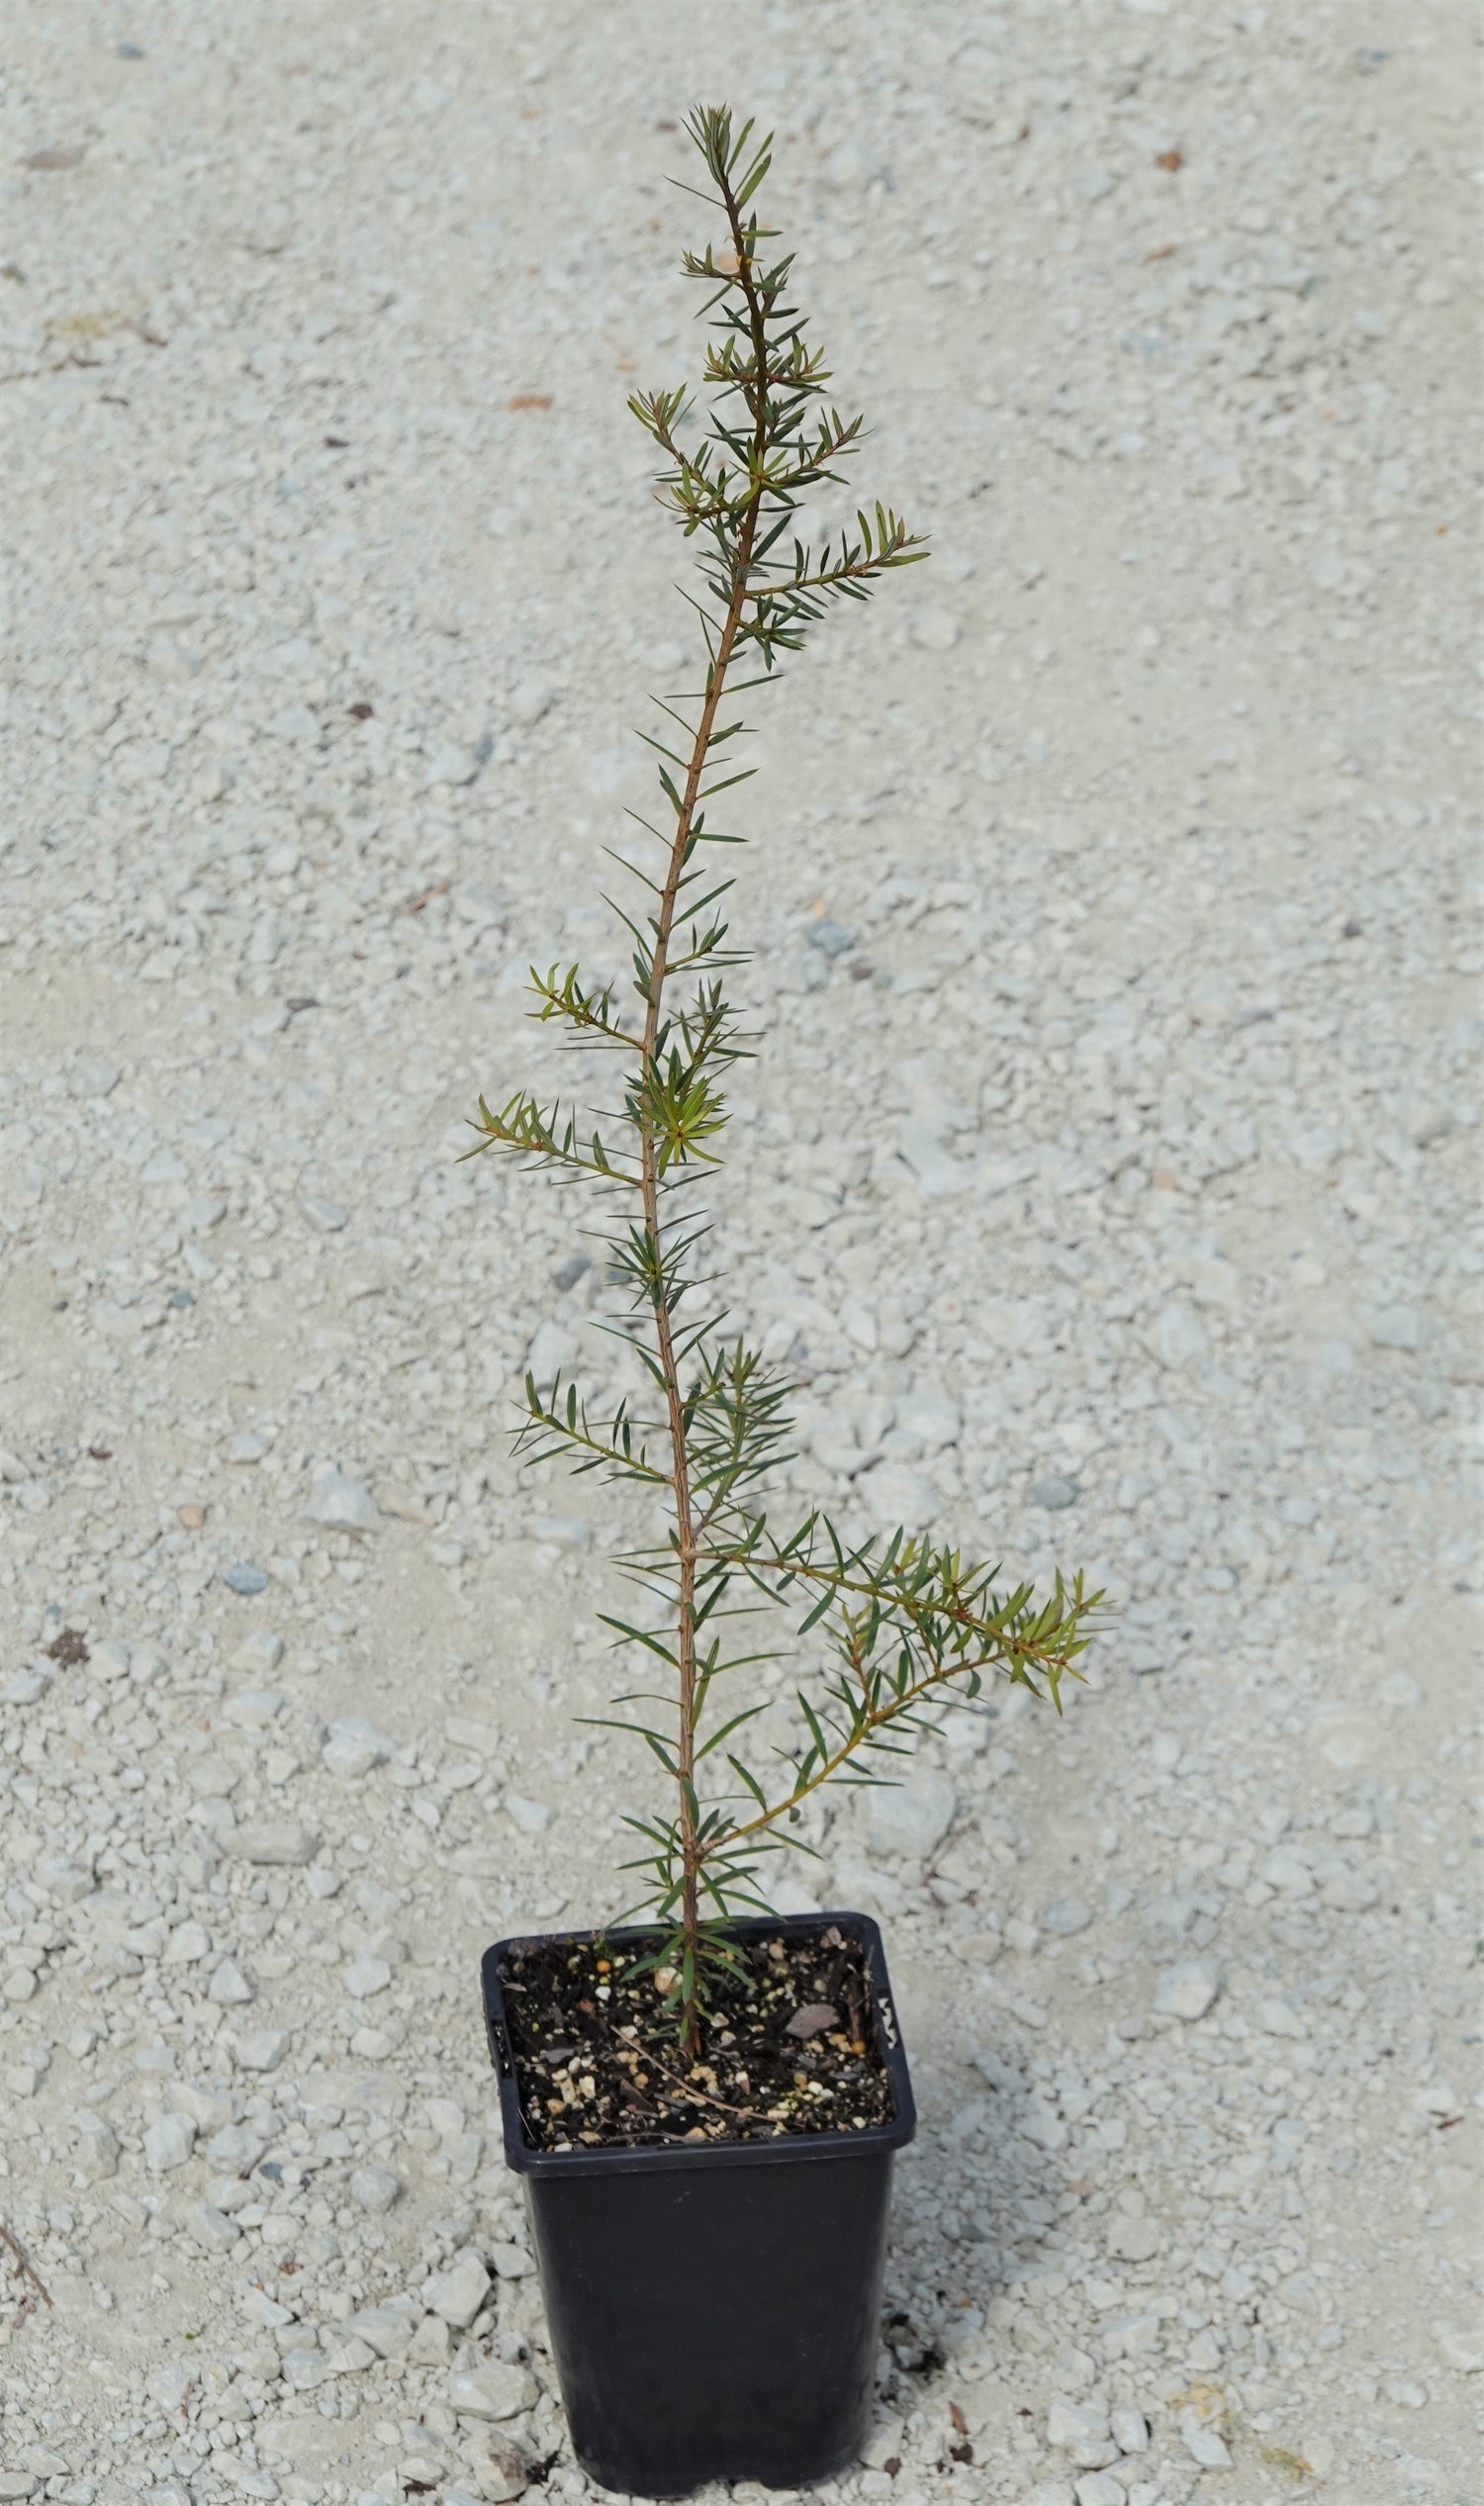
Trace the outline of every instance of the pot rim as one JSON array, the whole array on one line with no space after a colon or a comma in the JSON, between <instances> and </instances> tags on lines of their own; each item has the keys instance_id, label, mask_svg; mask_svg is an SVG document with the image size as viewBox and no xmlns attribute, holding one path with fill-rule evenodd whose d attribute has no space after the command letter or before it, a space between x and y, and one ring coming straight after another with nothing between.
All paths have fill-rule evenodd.
<instances>
[{"instance_id":1,"label":"pot rim","mask_svg":"<svg viewBox=\"0 0 1484 2506\"><path fill-rule=\"evenodd\" d=\"M488 2043L499 2084L506 2162L512 2171L535 2179L821 2162L828 2160L878 2158L910 2143L916 2131L916 2107L880 1928L871 1916L849 1909L823 1909L803 1914L738 1918L725 1927L735 1939L808 1936L834 1924L861 1946L871 1981L878 2041L892 2091L893 2115L889 2121L856 2130L785 2135L769 2141L547 2150L536 2149L524 2132L499 1967L510 1952L553 1941L584 1942L601 1938L618 1944L653 1939L660 1926L649 1924L513 1935L492 1944L483 1955L481 1972Z\"/></svg>"}]
</instances>

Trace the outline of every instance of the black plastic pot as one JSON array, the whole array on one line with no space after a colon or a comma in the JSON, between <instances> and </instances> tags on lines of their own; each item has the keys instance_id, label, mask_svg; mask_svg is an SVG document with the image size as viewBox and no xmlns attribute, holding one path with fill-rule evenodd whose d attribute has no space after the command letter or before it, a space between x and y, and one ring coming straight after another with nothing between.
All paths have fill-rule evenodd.
<instances>
[{"instance_id":1,"label":"black plastic pot","mask_svg":"<svg viewBox=\"0 0 1484 2506\"><path fill-rule=\"evenodd\" d=\"M866 1953L876 2026L892 2092L893 2120L867 2129L755 2143L541 2152L524 2135L500 1981L501 1962L530 1940L505 1940L484 1953L483 1990L491 2056L499 2075L507 2164L523 2177L548 2324L574 2450L587 2474L606 2488L644 2497L682 2497L707 2481L747 2479L788 2489L842 2470L858 2460L868 2432L877 2357L893 2152L914 2136L915 2107L878 1926L860 1913L837 1912L737 1922L736 1938L813 1937L833 1923ZM637 1928L606 1935L616 1945L653 1937Z\"/></svg>"}]
</instances>

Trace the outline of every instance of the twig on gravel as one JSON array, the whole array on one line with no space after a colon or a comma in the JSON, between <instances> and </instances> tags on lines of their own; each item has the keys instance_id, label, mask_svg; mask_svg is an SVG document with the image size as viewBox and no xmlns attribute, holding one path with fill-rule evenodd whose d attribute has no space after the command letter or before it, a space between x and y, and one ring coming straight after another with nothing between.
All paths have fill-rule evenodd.
<instances>
[{"instance_id":1,"label":"twig on gravel","mask_svg":"<svg viewBox=\"0 0 1484 2506\"><path fill-rule=\"evenodd\" d=\"M53 2301L21 2243L4 2223L0 2220L0 2240L12 2255L23 2277L36 2291L49 2309Z\"/></svg>"}]
</instances>

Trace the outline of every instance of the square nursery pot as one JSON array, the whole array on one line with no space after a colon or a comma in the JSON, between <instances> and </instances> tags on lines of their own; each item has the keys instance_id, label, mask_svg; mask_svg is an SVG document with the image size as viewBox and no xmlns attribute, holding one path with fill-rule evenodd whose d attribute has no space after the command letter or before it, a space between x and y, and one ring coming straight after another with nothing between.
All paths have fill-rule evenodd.
<instances>
[{"instance_id":1,"label":"square nursery pot","mask_svg":"<svg viewBox=\"0 0 1484 2506\"><path fill-rule=\"evenodd\" d=\"M646 2497L682 2497L707 2481L748 2479L791 2489L856 2463L867 2438L874 2394L893 2153L915 2134L915 2105L877 1923L855 1912L739 1920L736 1939L810 1938L833 1924L865 1952L878 2045L889 2075L893 2119L869 2128L745 2143L555 2152L536 2150L524 2134L500 1978L501 1962L531 1939L502 1941L486 1951L481 1972L488 2036L499 2080L507 2165L523 2177L548 2325L574 2451L587 2475L610 2490ZM651 1940L654 1933L640 1926L605 1935L615 1946Z\"/></svg>"}]
</instances>

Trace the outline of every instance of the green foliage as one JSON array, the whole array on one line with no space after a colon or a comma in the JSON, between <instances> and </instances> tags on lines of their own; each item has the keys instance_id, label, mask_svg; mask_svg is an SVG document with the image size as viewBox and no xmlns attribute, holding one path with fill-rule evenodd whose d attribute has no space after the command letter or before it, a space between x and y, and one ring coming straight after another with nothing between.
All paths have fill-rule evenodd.
<instances>
[{"instance_id":1,"label":"green foliage","mask_svg":"<svg viewBox=\"0 0 1484 2506\"><path fill-rule=\"evenodd\" d=\"M685 255L683 273L707 287L709 425L694 451L679 441L690 411L684 388L637 394L629 405L662 456L656 497L697 551L700 593L688 596L704 645L700 688L660 705L666 735L652 737L665 819L636 821L659 848L632 910L614 906L632 942L633 1013L572 969L531 974L536 1019L559 1021L576 1045L622 1058L619 1104L593 1120L516 1090L496 1113L481 1096L471 1157L498 1148L607 1198L609 1270L630 1300L618 1334L637 1354L655 1396L651 1415L594 1418L576 1386L527 1384L519 1450L656 1490L667 1518L664 1540L621 1561L655 1623L605 1622L662 1684L620 1697L603 1724L641 1740L665 1775L670 1807L631 1820L643 1904L671 1933L655 1961L676 1971L671 1996L688 2047L696 2046L708 1972L727 1959L726 1918L765 1905L764 1859L784 1846L809 1850L795 1831L805 1806L826 1783L873 1783L922 1728L928 1704L972 1705L1001 1676L1056 1704L1085 1645L1100 1596L1060 1580L1047 1601L915 1531L852 1544L820 1514L781 1532L762 1505L762 1481L789 1451L788 1382L726 1328L693 1265L709 1228L693 1190L715 1167L727 1120L726 1073L753 1046L734 1021L723 977L747 959L730 943L722 906L733 882L714 872L708 850L742 840L708 819L708 804L748 777L729 763L744 723L720 718L723 697L768 683L835 603L869 599L882 576L928 553L895 512L878 503L836 541L813 547L793 527L808 491L843 480L864 428L826 404L827 369L790 298L791 264L751 207L772 158L724 109L701 108L687 124L709 182L696 196L720 214L726 240ZM772 1700L759 1675L775 1653L750 1639L780 1610L831 1652L831 1668L798 1703L794 1742L759 1751L752 1730Z\"/></svg>"}]
</instances>

